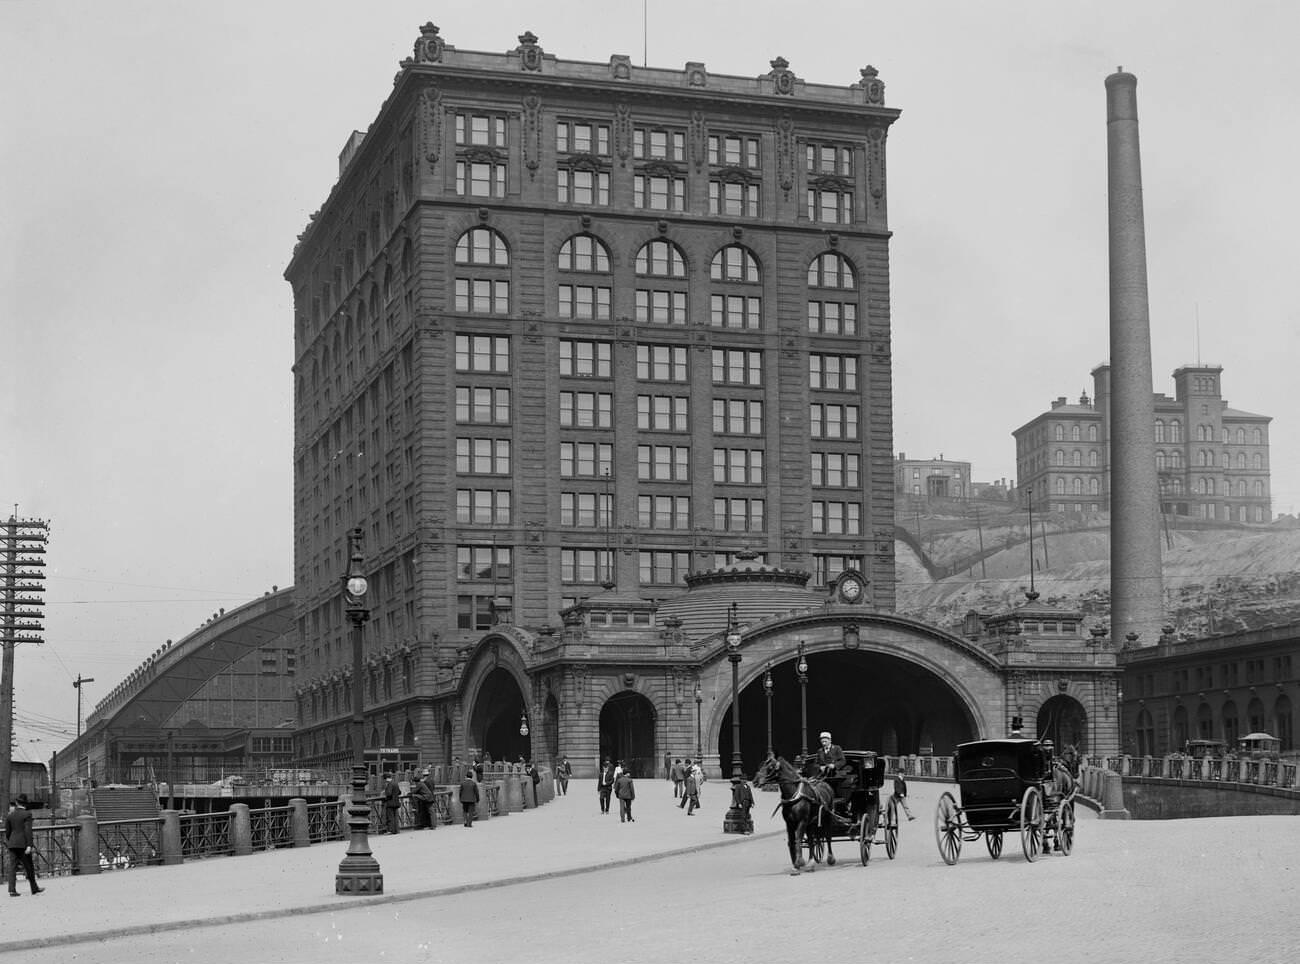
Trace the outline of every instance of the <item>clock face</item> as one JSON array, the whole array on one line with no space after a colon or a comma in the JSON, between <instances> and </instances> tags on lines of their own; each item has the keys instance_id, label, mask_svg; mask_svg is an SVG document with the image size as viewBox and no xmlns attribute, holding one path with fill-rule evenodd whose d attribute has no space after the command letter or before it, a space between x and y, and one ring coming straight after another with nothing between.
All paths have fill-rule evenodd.
<instances>
[{"instance_id":1,"label":"clock face","mask_svg":"<svg viewBox=\"0 0 1300 964\"><path fill-rule=\"evenodd\" d=\"M844 598L850 601L855 601L860 595L862 591L862 585L856 578L848 578L843 581L841 585L841 592Z\"/></svg>"}]
</instances>

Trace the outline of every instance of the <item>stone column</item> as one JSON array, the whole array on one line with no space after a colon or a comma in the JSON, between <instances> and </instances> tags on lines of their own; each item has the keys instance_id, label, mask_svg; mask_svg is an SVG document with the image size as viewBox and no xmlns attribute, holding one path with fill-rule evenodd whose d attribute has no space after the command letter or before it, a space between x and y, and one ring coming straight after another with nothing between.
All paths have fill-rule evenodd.
<instances>
[{"instance_id":1,"label":"stone column","mask_svg":"<svg viewBox=\"0 0 1300 964\"><path fill-rule=\"evenodd\" d=\"M252 851L250 808L247 804L235 803L230 808L230 826L229 831L232 851L235 856L249 855Z\"/></svg>"},{"instance_id":2,"label":"stone column","mask_svg":"<svg viewBox=\"0 0 1300 964\"><path fill-rule=\"evenodd\" d=\"M99 857L98 821L94 815L82 814L75 818L78 827L76 839L76 872L80 875L97 874L101 872Z\"/></svg>"},{"instance_id":3,"label":"stone column","mask_svg":"<svg viewBox=\"0 0 1300 964\"><path fill-rule=\"evenodd\" d=\"M1164 621L1159 522L1159 493L1154 457L1154 410L1144 222L1135 76L1121 70L1106 78L1108 163L1110 330L1109 476L1111 492L1111 635L1121 641L1130 632L1139 632L1142 644L1155 644Z\"/></svg>"},{"instance_id":4,"label":"stone column","mask_svg":"<svg viewBox=\"0 0 1300 964\"><path fill-rule=\"evenodd\" d=\"M293 798L288 801L291 833L294 848L309 846L311 842L309 825L308 808L306 800L302 798Z\"/></svg>"},{"instance_id":5,"label":"stone column","mask_svg":"<svg viewBox=\"0 0 1300 964\"><path fill-rule=\"evenodd\" d=\"M162 812L161 852L164 865L175 865L183 862L182 844L179 817L179 811L164 808Z\"/></svg>"}]
</instances>

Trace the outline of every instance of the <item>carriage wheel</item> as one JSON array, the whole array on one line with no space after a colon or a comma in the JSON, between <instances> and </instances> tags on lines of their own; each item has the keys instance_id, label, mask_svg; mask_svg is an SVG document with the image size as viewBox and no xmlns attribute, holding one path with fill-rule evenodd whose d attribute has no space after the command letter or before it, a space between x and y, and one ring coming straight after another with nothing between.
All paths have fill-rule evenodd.
<instances>
[{"instance_id":1,"label":"carriage wheel","mask_svg":"<svg viewBox=\"0 0 1300 964\"><path fill-rule=\"evenodd\" d=\"M938 802L935 815L935 826L936 840L940 854L946 864L954 865L959 858L962 842L961 815L951 792L944 792Z\"/></svg>"},{"instance_id":2,"label":"carriage wheel","mask_svg":"<svg viewBox=\"0 0 1300 964\"><path fill-rule=\"evenodd\" d=\"M1059 851L1063 856L1069 856L1072 851L1075 829L1075 818L1073 804L1067 800L1060 803L1057 809L1056 818L1056 838Z\"/></svg>"},{"instance_id":3,"label":"carriage wheel","mask_svg":"<svg viewBox=\"0 0 1300 964\"><path fill-rule=\"evenodd\" d=\"M824 850L824 843L820 837L813 836L808 838L807 842L808 846L809 859L815 863L821 863L823 858Z\"/></svg>"},{"instance_id":4,"label":"carriage wheel","mask_svg":"<svg viewBox=\"0 0 1300 964\"><path fill-rule=\"evenodd\" d=\"M873 841L873 835L870 825L870 814L864 814L859 823L858 829L858 833L860 852L860 859L863 866L867 865L870 859L870 851Z\"/></svg>"},{"instance_id":5,"label":"carriage wheel","mask_svg":"<svg viewBox=\"0 0 1300 964\"><path fill-rule=\"evenodd\" d=\"M1041 792L1038 787L1032 786L1026 790L1021 802L1020 819L1020 833L1023 851L1027 861L1034 862L1041 853L1045 834L1044 815Z\"/></svg>"},{"instance_id":6,"label":"carriage wheel","mask_svg":"<svg viewBox=\"0 0 1300 964\"><path fill-rule=\"evenodd\" d=\"M884 841L887 855L890 860L894 859L897 851L898 833L898 807L892 796L886 807L884 830Z\"/></svg>"},{"instance_id":7,"label":"carriage wheel","mask_svg":"<svg viewBox=\"0 0 1300 964\"><path fill-rule=\"evenodd\" d=\"M985 833L985 840L988 851L992 859L996 860L1001 856L1003 849L1003 833L1000 831L989 831Z\"/></svg>"}]
</instances>

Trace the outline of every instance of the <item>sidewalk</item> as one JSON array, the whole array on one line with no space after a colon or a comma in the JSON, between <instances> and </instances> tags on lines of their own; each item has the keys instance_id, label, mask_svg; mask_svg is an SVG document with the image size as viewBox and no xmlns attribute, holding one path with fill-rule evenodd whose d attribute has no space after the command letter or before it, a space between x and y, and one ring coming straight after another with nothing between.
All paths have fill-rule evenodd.
<instances>
[{"instance_id":1,"label":"sidewalk","mask_svg":"<svg viewBox=\"0 0 1300 964\"><path fill-rule=\"evenodd\" d=\"M384 894L366 897L335 895L335 875L347 849L347 840L237 857L216 857L177 865L42 880L45 893L33 897L20 879L18 900L8 898L0 934L0 952L190 927L334 911L356 906L399 902L611 867L784 833L780 815L769 817L779 798L775 793L755 793L754 837L722 834L723 817L730 804L730 784L711 780L702 788L700 809L691 817L676 807L671 783L664 780L638 780L633 823L620 824L615 800L608 815L600 814L593 780L571 781L570 792L538 808L475 822L471 830L459 825L368 838L384 877Z\"/></svg>"}]
</instances>

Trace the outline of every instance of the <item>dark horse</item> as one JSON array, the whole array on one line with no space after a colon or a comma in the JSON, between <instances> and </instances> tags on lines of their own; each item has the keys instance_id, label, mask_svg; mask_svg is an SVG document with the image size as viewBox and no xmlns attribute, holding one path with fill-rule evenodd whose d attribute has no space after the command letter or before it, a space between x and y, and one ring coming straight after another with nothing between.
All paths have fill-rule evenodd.
<instances>
[{"instance_id":1,"label":"dark horse","mask_svg":"<svg viewBox=\"0 0 1300 964\"><path fill-rule=\"evenodd\" d=\"M819 779L808 779L801 775L791 763L778 756L769 756L757 770L753 783L756 789L774 783L778 785L781 795L780 807L787 827L788 845L794 874L798 874L806 863L803 854L805 841L822 840L826 846L828 863L833 864L835 860L831 847L830 826L839 820L834 813L834 795L830 785ZM809 871L815 870L815 864L807 864Z\"/></svg>"}]
</instances>

